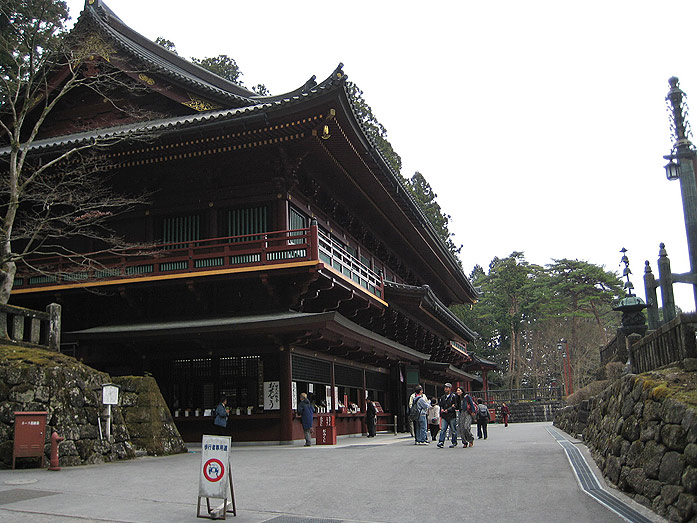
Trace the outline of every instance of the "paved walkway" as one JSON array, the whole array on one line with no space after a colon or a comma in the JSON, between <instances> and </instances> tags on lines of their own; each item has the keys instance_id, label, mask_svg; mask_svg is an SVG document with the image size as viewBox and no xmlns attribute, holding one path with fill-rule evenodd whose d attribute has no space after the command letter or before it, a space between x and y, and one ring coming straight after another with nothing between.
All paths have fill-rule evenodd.
<instances>
[{"instance_id":1,"label":"paved walkway","mask_svg":"<svg viewBox=\"0 0 697 523\"><path fill-rule=\"evenodd\" d=\"M475 440L475 446L469 449L413 445L413 438L380 434L377 438L344 438L335 447L267 446L235 447L231 454L238 514L234 523L297 523L310 521L411 522L447 521L528 522L621 522L620 518L582 492L562 448L547 430L549 423L490 425L488 440ZM201 454L194 447L188 454L159 458L147 457L120 463L66 468L57 473L38 469L0 471L0 521L45 522L84 521L150 522L203 521L195 517ZM641 507L641 511L655 521L663 521Z\"/></svg>"}]
</instances>

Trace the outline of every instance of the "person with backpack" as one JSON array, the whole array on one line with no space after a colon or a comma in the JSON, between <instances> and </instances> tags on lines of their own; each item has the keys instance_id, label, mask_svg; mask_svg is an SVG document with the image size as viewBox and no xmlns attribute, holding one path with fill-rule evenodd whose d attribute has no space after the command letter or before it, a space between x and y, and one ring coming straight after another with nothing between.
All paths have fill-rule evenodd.
<instances>
[{"instance_id":1,"label":"person with backpack","mask_svg":"<svg viewBox=\"0 0 697 523\"><path fill-rule=\"evenodd\" d=\"M472 414L476 411L476 407L471 397L466 393L462 387L457 387L456 394L458 397L458 429L461 440L463 444L463 448L472 447L474 438L471 432Z\"/></svg>"},{"instance_id":2,"label":"person with backpack","mask_svg":"<svg viewBox=\"0 0 697 523\"><path fill-rule=\"evenodd\" d=\"M415 389L415 397L409 413L409 419L414 423L415 445L428 445L427 434L427 421L426 417L430 404L422 393L422 388L419 384Z\"/></svg>"},{"instance_id":3,"label":"person with backpack","mask_svg":"<svg viewBox=\"0 0 697 523\"><path fill-rule=\"evenodd\" d=\"M481 398L478 398L477 401L477 427L478 439L482 439L482 434L484 439L487 439L487 427L490 417L489 410L487 406L483 402Z\"/></svg>"},{"instance_id":4,"label":"person with backpack","mask_svg":"<svg viewBox=\"0 0 697 523\"><path fill-rule=\"evenodd\" d=\"M452 441L450 448L457 447L457 426L456 395L451 392L452 386L450 383L444 383L444 393L439 400L439 405L441 409L441 430L437 447L443 448L448 429L450 430Z\"/></svg>"}]
</instances>

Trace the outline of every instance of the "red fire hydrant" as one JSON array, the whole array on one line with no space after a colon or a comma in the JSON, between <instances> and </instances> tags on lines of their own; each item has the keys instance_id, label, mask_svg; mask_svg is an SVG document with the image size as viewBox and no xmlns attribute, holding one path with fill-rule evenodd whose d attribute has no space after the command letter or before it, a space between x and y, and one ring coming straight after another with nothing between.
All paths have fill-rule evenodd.
<instances>
[{"instance_id":1,"label":"red fire hydrant","mask_svg":"<svg viewBox=\"0 0 697 523\"><path fill-rule=\"evenodd\" d=\"M54 431L51 437L50 463L48 470L56 471L60 471L61 469L59 465L58 446L65 438L61 437Z\"/></svg>"}]
</instances>

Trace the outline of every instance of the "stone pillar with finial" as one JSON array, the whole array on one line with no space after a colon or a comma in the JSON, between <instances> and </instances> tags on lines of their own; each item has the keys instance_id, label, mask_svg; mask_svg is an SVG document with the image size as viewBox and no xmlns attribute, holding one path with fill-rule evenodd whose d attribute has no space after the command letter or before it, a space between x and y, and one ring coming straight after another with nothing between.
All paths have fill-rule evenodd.
<instances>
[{"instance_id":1,"label":"stone pillar with finial","mask_svg":"<svg viewBox=\"0 0 697 523\"><path fill-rule=\"evenodd\" d=\"M656 330L660 325L659 308L656 289L658 285L652 271L649 261L646 259L645 264L644 280L645 292L647 303L648 329L651 330Z\"/></svg>"},{"instance_id":2,"label":"stone pillar with finial","mask_svg":"<svg viewBox=\"0 0 697 523\"><path fill-rule=\"evenodd\" d=\"M660 243L659 250L658 266L659 276L659 282L661 293L661 297L663 312L663 322L667 323L676 317L675 301L673 291L673 275L671 270L671 266L664 243Z\"/></svg>"}]
</instances>

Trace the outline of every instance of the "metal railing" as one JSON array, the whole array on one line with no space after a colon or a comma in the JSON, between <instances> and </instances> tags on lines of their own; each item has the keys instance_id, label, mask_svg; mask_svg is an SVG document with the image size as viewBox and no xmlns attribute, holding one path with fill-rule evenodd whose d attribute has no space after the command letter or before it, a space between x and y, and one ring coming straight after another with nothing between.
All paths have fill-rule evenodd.
<instances>
[{"instance_id":1,"label":"metal railing","mask_svg":"<svg viewBox=\"0 0 697 523\"><path fill-rule=\"evenodd\" d=\"M680 313L676 318L652 331L630 346L630 356L632 372L637 373L646 372L688 358L697 358L697 351L695 335L695 324L697 324L697 313Z\"/></svg>"},{"instance_id":2,"label":"metal railing","mask_svg":"<svg viewBox=\"0 0 697 523\"><path fill-rule=\"evenodd\" d=\"M490 404L495 404L504 402L511 403L526 401L538 401L561 400L562 396L562 386L550 386L547 387L510 389L488 390L488 399Z\"/></svg>"},{"instance_id":3,"label":"metal railing","mask_svg":"<svg viewBox=\"0 0 697 523\"><path fill-rule=\"evenodd\" d=\"M69 258L46 258L33 261L32 266L41 266L42 272L24 272L16 276L14 288L19 289L36 288L48 285L71 285L92 281L106 281L118 279L148 277L215 270L285 264L293 262L320 261L333 268L343 276L380 298L384 295L383 278L350 254L335 240L319 232L316 224L308 228L277 231L164 244L159 244L146 252L136 249L128 250L118 255L85 255L80 258L91 260L86 268L77 270Z\"/></svg>"}]
</instances>

